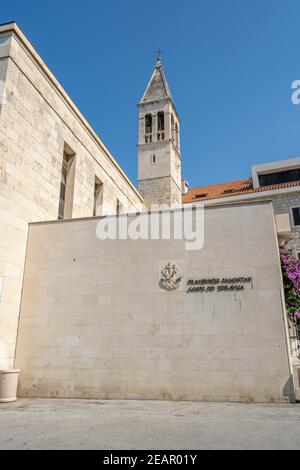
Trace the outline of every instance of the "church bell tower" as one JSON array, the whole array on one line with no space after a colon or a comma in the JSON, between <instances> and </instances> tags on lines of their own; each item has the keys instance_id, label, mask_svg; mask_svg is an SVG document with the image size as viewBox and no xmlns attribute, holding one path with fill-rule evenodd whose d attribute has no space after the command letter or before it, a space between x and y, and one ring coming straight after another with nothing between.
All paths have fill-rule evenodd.
<instances>
[{"instance_id":1,"label":"church bell tower","mask_svg":"<svg viewBox=\"0 0 300 470\"><path fill-rule=\"evenodd\" d=\"M146 207L150 209L152 204L165 204L176 207L181 206L181 166L180 143L180 119L167 83L162 63L159 56L150 81L138 106L139 116L138 168L138 185L139 191L144 198Z\"/></svg>"}]
</instances>

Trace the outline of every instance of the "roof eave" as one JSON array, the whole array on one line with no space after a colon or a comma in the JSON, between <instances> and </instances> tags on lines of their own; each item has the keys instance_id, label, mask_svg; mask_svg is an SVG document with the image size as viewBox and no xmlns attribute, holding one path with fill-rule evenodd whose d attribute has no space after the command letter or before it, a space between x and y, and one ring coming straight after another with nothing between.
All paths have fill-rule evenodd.
<instances>
[{"instance_id":1,"label":"roof eave","mask_svg":"<svg viewBox=\"0 0 300 470\"><path fill-rule=\"evenodd\" d=\"M233 196L227 196L215 198L205 199L201 200L201 199L183 202L184 205L191 205L199 203L203 204L217 204L227 202L234 202L242 200L257 199L264 197L271 197L280 194L284 194L296 192L300 192L300 185L290 187L286 188L279 188L271 190L255 191L244 194Z\"/></svg>"}]
</instances>

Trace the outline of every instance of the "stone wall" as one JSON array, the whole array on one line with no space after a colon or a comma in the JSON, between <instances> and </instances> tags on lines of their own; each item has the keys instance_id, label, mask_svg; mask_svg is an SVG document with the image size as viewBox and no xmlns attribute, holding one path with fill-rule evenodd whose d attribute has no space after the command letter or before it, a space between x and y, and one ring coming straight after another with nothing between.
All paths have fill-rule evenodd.
<instances>
[{"instance_id":1,"label":"stone wall","mask_svg":"<svg viewBox=\"0 0 300 470\"><path fill-rule=\"evenodd\" d=\"M300 207L300 192L298 191L296 192L297 191L285 194L279 194L276 196L272 196L272 199L275 213L280 213L285 212L290 213L291 221L291 226L293 231L296 232L300 233L300 226L294 226L292 214L291 209L293 207Z\"/></svg>"},{"instance_id":2,"label":"stone wall","mask_svg":"<svg viewBox=\"0 0 300 470\"><path fill-rule=\"evenodd\" d=\"M262 201L272 201L275 214L287 213L289 215L292 234L293 239L288 244L288 248L293 249L296 257L300 254L300 226L294 226L292 207L300 207L300 194L299 187L295 187L293 188L288 188L269 191L264 191L247 195L244 195L218 199L218 201L212 199L199 203L209 206L219 204L228 204L249 202Z\"/></svg>"},{"instance_id":3,"label":"stone wall","mask_svg":"<svg viewBox=\"0 0 300 470\"><path fill-rule=\"evenodd\" d=\"M139 181L139 185L138 188L140 193L144 199L145 206L150 209L152 204L167 205L170 207L177 206L181 206L181 193L178 187L172 177L151 178Z\"/></svg>"},{"instance_id":4,"label":"stone wall","mask_svg":"<svg viewBox=\"0 0 300 470\"><path fill-rule=\"evenodd\" d=\"M14 358L27 237L28 222L57 219L63 154L66 144L75 154L75 175L72 217L84 217L93 215L93 198L95 175L103 184L103 214L114 213L118 199L122 206L138 212L142 207L142 199L104 145L96 135L16 25L0 26L0 203L0 283L3 287L0 297L0 367L12 367Z\"/></svg>"},{"instance_id":5,"label":"stone wall","mask_svg":"<svg viewBox=\"0 0 300 470\"><path fill-rule=\"evenodd\" d=\"M287 193L283 193L276 195L272 195L271 199L273 203L275 213L288 213L290 217L291 228L292 232L292 240L288 242L288 247L294 250L294 254L297 258L300 253L300 226L296 226L294 225L292 209L294 207L300 207L300 194L299 190L292 192Z\"/></svg>"},{"instance_id":6,"label":"stone wall","mask_svg":"<svg viewBox=\"0 0 300 470\"><path fill-rule=\"evenodd\" d=\"M290 371L281 299L282 282L272 204L267 202L211 207L205 208L205 242L202 250L187 251L184 240L98 240L95 235L98 219L30 224L17 351L16 366L21 368L19 396L42 397L119 398L260 401L281 401L290 397ZM211 291L188 293L189 280L242 277L250 278L241 291ZM183 278L178 289L170 292L160 288L161 270L171 261L176 263Z\"/></svg>"}]
</instances>

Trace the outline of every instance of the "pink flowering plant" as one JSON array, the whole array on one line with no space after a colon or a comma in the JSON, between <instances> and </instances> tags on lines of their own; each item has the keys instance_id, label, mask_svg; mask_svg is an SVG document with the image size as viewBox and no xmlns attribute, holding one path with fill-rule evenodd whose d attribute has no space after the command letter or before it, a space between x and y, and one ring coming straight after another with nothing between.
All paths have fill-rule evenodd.
<instances>
[{"instance_id":1,"label":"pink flowering plant","mask_svg":"<svg viewBox=\"0 0 300 470\"><path fill-rule=\"evenodd\" d=\"M297 335L297 339L300 339L300 262L293 257L291 252L285 247L280 249L280 254L283 277L286 306L288 317L291 323L294 327Z\"/></svg>"}]
</instances>

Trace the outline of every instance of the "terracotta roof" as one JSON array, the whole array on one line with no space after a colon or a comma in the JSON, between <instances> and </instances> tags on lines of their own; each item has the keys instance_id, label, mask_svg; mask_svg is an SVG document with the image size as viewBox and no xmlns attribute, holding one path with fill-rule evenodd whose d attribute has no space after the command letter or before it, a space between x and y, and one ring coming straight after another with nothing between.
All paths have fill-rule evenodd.
<instances>
[{"instance_id":1,"label":"terracotta roof","mask_svg":"<svg viewBox=\"0 0 300 470\"><path fill-rule=\"evenodd\" d=\"M182 203L189 203L208 200L213 199L223 198L243 195L265 191L287 188L296 186L300 186L300 181L291 182L271 185L258 188L253 188L253 182L251 177L247 179L237 180L218 184L214 184L192 188L184 195L182 197Z\"/></svg>"}]
</instances>

